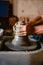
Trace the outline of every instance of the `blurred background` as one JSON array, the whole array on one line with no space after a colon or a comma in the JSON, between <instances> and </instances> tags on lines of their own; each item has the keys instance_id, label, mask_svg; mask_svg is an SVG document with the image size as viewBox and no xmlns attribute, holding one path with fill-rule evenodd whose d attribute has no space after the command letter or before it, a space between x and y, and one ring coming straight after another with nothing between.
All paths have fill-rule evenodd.
<instances>
[{"instance_id":1,"label":"blurred background","mask_svg":"<svg viewBox=\"0 0 43 65\"><path fill-rule=\"evenodd\" d=\"M24 50L23 54L21 50L21 52L16 52L17 53L13 52L9 52L5 53L7 52L2 53L4 52L0 53L0 65L7 65L5 64L9 65L13 65L11 64L16 65L20 65L18 64L23 65L43 65L43 0L0 0L0 52L3 51L15 51L14 47L15 48L14 46L16 45L12 46L11 44L10 46L11 42L10 43L8 42L9 44L7 45L6 46L6 41L9 41L9 40L12 41L12 38L13 40L16 33L15 32L15 26L18 25L18 22L21 21L26 23L26 26L28 23L28 27L23 27L22 25L22 27L23 31L25 28L28 28L25 30L25 34L21 34L23 35L25 35L26 34L26 32L29 40L33 45L34 47L34 44L36 48L33 52L33 50L31 51L30 49L30 52L26 50L26 53ZM27 37L25 40L26 43L27 39ZM15 50L17 51L19 49ZM19 30L19 27L18 28Z\"/></svg>"}]
</instances>

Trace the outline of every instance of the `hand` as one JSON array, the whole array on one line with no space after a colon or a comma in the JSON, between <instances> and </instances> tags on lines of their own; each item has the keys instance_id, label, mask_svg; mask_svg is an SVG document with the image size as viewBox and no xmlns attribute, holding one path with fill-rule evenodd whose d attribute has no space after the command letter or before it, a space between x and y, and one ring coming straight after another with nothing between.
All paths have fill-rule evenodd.
<instances>
[{"instance_id":1,"label":"hand","mask_svg":"<svg viewBox=\"0 0 43 65\"><path fill-rule=\"evenodd\" d=\"M35 26L34 29L35 29L34 33L39 34L43 34L43 25L37 25L39 26Z\"/></svg>"},{"instance_id":2,"label":"hand","mask_svg":"<svg viewBox=\"0 0 43 65\"><path fill-rule=\"evenodd\" d=\"M19 33L23 36L29 35L33 33L33 28L29 25L25 26L27 25L23 25L22 28L22 29Z\"/></svg>"}]
</instances>

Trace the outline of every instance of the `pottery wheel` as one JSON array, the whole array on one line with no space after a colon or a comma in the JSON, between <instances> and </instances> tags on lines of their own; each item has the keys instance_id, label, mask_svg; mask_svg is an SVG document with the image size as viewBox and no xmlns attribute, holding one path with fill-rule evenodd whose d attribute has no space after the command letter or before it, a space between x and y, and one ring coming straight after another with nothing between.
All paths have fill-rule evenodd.
<instances>
[{"instance_id":1,"label":"pottery wheel","mask_svg":"<svg viewBox=\"0 0 43 65\"><path fill-rule=\"evenodd\" d=\"M17 45L14 46L11 41L7 41L6 43L5 41L5 46L10 49L16 51L32 51L37 49L37 44L39 43L35 44L33 43L29 46L15 46Z\"/></svg>"}]
</instances>

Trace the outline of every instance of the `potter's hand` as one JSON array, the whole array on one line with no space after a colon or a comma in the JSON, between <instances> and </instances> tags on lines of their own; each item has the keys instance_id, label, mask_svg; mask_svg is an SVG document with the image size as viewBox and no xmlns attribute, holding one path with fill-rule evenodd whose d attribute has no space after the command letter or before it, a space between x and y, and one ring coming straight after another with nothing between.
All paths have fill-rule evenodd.
<instances>
[{"instance_id":1,"label":"potter's hand","mask_svg":"<svg viewBox=\"0 0 43 65\"><path fill-rule=\"evenodd\" d=\"M27 32L26 27L27 29L26 25L22 25L21 27L21 31L20 29L19 34L21 34L21 36L26 36L27 34Z\"/></svg>"},{"instance_id":2,"label":"potter's hand","mask_svg":"<svg viewBox=\"0 0 43 65\"><path fill-rule=\"evenodd\" d=\"M26 25L28 26L24 25L22 26L22 30L18 32L23 36L29 35L33 33L33 29L31 25Z\"/></svg>"},{"instance_id":3,"label":"potter's hand","mask_svg":"<svg viewBox=\"0 0 43 65\"><path fill-rule=\"evenodd\" d=\"M34 33L39 34L43 34L43 25L37 25L39 26L35 26L34 28L34 30L35 28Z\"/></svg>"},{"instance_id":4,"label":"potter's hand","mask_svg":"<svg viewBox=\"0 0 43 65\"><path fill-rule=\"evenodd\" d=\"M33 29L33 35L34 33L39 34L43 34L43 17L41 16L39 16L33 19L33 20L29 22L30 26L31 24L33 28L32 31Z\"/></svg>"}]
</instances>

